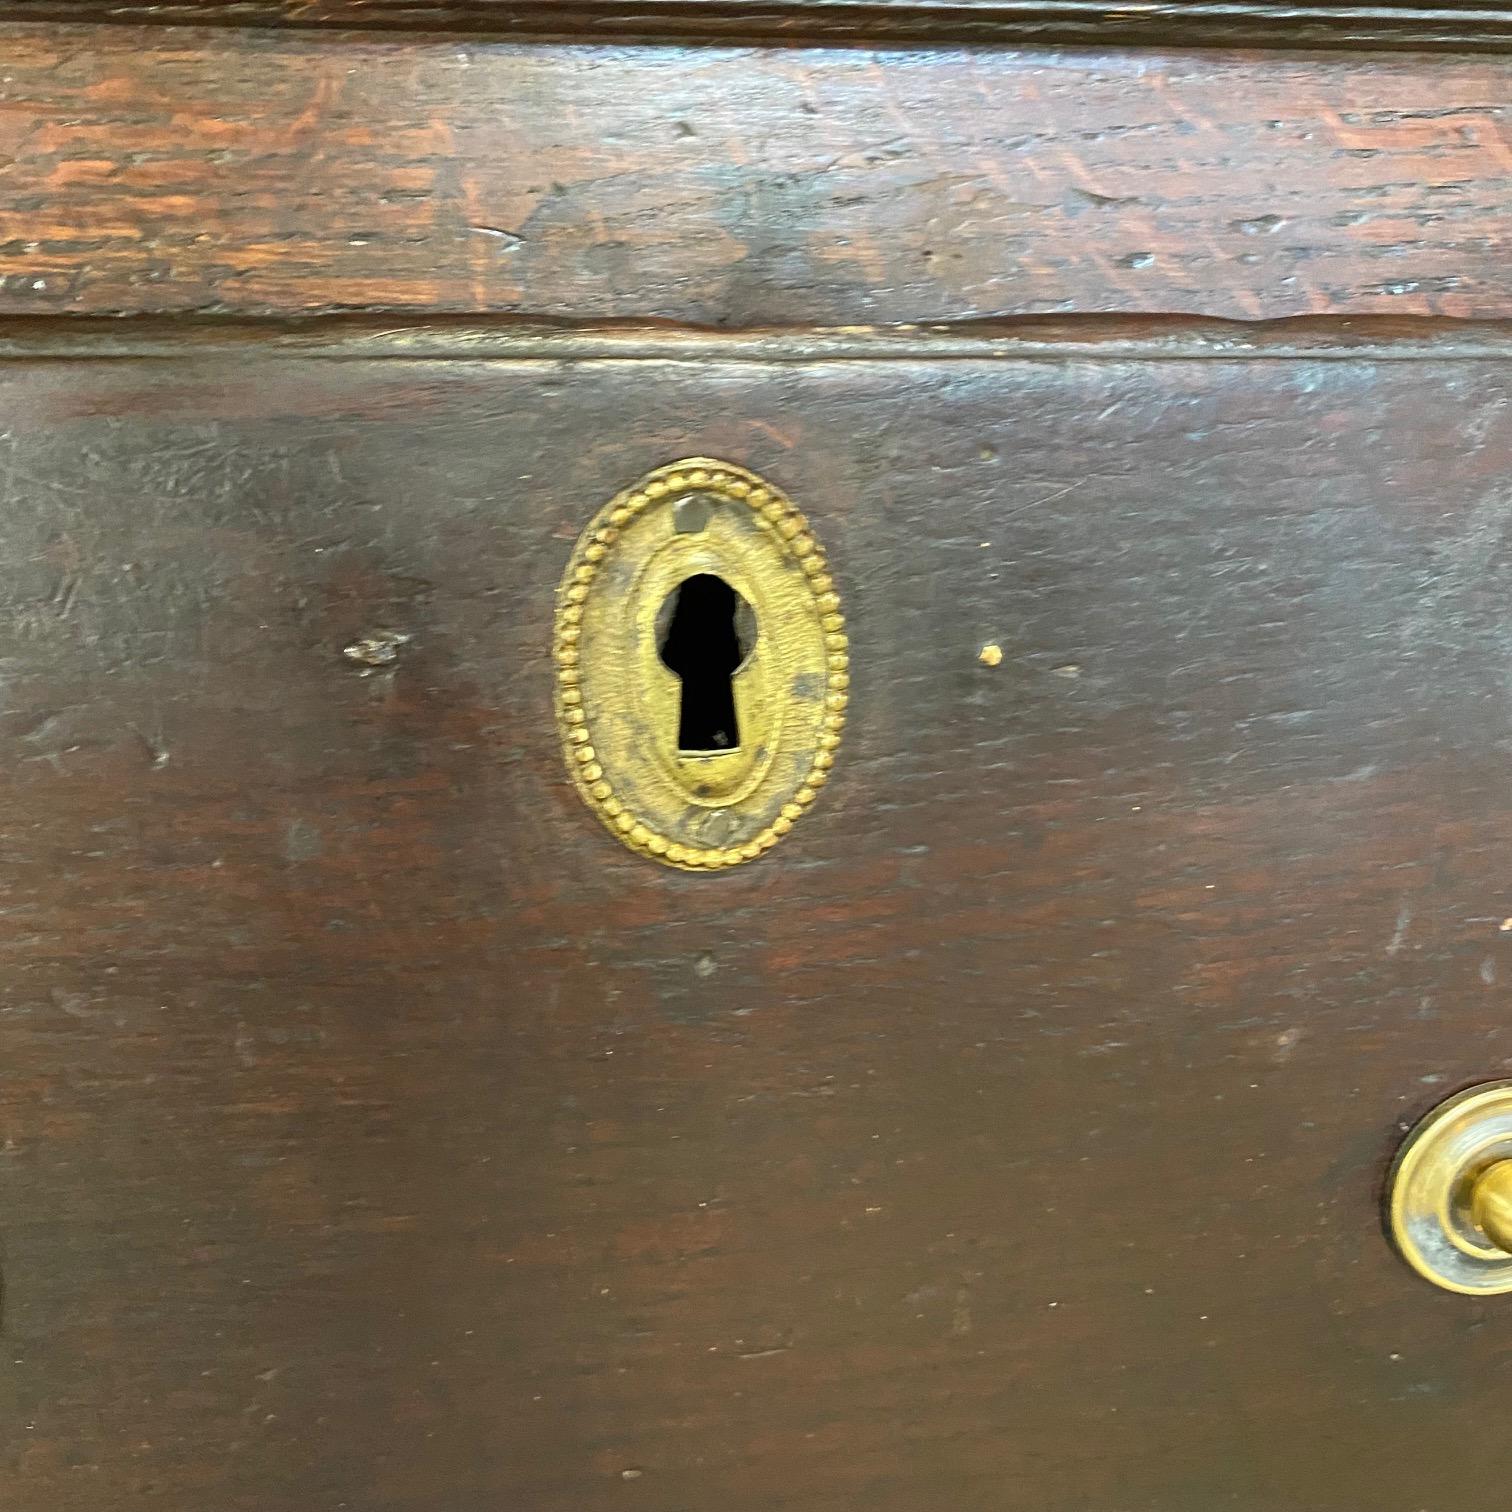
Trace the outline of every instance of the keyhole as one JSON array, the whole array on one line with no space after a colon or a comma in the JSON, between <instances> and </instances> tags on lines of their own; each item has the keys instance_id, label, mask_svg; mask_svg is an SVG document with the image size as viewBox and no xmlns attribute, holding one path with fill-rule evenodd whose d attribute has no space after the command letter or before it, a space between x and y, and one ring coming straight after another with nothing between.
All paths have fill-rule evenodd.
<instances>
[{"instance_id":1,"label":"keyhole","mask_svg":"<svg viewBox=\"0 0 1512 1512\"><path fill-rule=\"evenodd\" d=\"M686 579L668 597L658 617L658 649L662 662L682 681L678 746L683 754L703 754L738 749L740 741L732 678L744 663L755 641L755 616L749 604L726 581L712 574L699 574Z\"/></svg>"}]
</instances>

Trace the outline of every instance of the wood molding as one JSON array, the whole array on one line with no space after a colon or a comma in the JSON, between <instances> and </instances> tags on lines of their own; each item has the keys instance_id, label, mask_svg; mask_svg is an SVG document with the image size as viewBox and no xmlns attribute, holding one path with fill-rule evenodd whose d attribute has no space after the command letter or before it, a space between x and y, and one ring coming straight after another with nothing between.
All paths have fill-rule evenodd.
<instances>
[{"instance_id":1,"label":"wood molding","mask_svg":"<svg viewBox=\"0 0 1512 1512\"><path fill-rule=\"evenodd\" d=\"M907 325L1074 313L1262 318L1364 314L1482 319L1512 316L1506 66L1502 58L930 49L779 49L570 46L247 30L11 25L0 30L0 311L24 315L164 313L289 316L339 310L671 323L720 327Z\"/></svg>"},{"instance_id":2,"label":"wood molding","mask_svg":"<svg viewBox=\"0 0 1512 1512\"><path fill-rule=\"evenodd\" d=\"M594 323L497 317L393 319L342 313L291 320L182 315L113 318L0 316L0 363L46 361L183 361L195 358L293 357L362 362L655 363L795 365L822 363L1111 361L1507 361L1512 358L1512 320L1370 317L1318 317L1251 322L1170 317L1071 316L961 322L909 327L780 327L732 331L657 322Z\"/></svg>"},{"instance_id":3,"label":"wood molding","mask_svg":"<svg viewBox=\"0 0 1512 1512\"><path fill-rule=\"evenodd\" d=\"M745 6L722 0L308 0L118 0L12 0L0 5L0 20L63 23L129 23L416 32L556 40L660 40L690 42L956 43L1248 48L1503 51L1512 46L1512 6L1445 0L1429 5L1396 3L1283 3L1279 0L1183 0L1123 6L1084 0L772 0Z\"/></svg>"}]
</instances>

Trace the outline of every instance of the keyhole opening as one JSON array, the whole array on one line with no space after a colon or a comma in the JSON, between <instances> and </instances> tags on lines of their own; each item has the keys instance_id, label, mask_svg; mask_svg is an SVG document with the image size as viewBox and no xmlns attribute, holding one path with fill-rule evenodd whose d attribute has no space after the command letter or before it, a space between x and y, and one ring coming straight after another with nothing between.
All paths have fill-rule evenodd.
<instances>
[{"instance_id":1,"label":"keyhole opening","mask_svg":"<svg viewBox=\"0 0 1512 1512\"><path fill-rule=\"evenodd\" d=\"M700 574L687 578L667 598L658 617L657 644L661 660L682 682L677 746L682 754L707 754L737 750L741 742L732 681L754 647L756 632L754 610L734 588L715 574Z\"/></svg>"}]
</instances>

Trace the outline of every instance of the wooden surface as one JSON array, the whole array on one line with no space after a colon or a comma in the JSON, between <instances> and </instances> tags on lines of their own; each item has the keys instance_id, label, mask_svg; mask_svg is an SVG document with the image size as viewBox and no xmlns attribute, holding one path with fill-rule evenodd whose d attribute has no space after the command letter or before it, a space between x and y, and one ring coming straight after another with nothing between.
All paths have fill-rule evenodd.
<instances>
[{"instance_id":1,"label":"wooden surface","mask_svg":"<svg viewBox=\"0 0 1512 1512\"><path fill-rule=\"evenodd\" d=\"M1150 5L1103 4L1093 0L766 0L750 4L729 0L0 0L0 17L24 21L226 25L307 29L354 28L563 39L652 38L693 42L745 40L769 43L816 39L873 46L881 40L1043 45L1363 48L1505 50L1512 39L1512 8L1479 0L1361 3L1356 0L1176 0Z\"/></svg>"},{"instance_id":2,"label":"wooden surface","mask_svg":"<svg viewBox=\"0 0 1512 1512\"><path fill-rule=\"evenodd\" d=\"M1454 1088L1512 1068L1506 1013L1512 369L1507 62L1492 57L618 45L641 33L713 40L1115 37L1500 42L1505 13L1463 7L1202 5L1145 13L1055 4L398 4L78 6L45 1L5 16L280 22L281 29L0 25L0 933L0 1505L8 1512L1021 1512L1434 1512L1481 1504L1512 1467L1499 1422L1512 1355L1505 1307L1437 1294L1407 1273L1380 1233L1380 1183L1404 1125ZM691 878L634 858L603 833L559 768L547 655L557 574L583 521L647 467L689 452L728 456L789 488L832 552L853 634L854 715L833 785L777 856L727 875ZM425 31L553 33L581 43L538 47ZM389 634L398 659L368 668L345 649ZM328 310L380 312L367 320L225 322ZM79 321L137 310L219 320Z\"/></svg>"},{"instance_id":3,"label":"wooden surface","mask_svg":"<svg viewBox=\"0 0 1512 1512\"><path fill-rule=\"evenodd\" d=\"M1505 1306L1433 1293L1389 1252L1377 1216L1381 1176L1404 1122L1461 1083L1507 1072L1509 637L1512 366L1494 349L1369 344L1230 355L1213 337L1179 332L1145 352L1081 341L1052 352L809 361L794 339L753 339L740 357L445 357L280 354L205 337L180 358L11 358L0 368L4 902L0 1002L0 1224L6 1307L0 1375L6 1512L224 1512L765 1511L1356 1512L1476 1505L1510 1468L1499 1420L1512 1353ZM627 478L685 452L751 464L790 489L829 544L853 628L855 713L832 788L778 856L728 875L689 877L634 858L600 830L560 771L545 650L557 575L579 526ZM342 649L375 629L412 635L394 666L365 675Z\"/></svg>"},{"instance_id":4,"label":"wooden surface","mask_svg":"<svg viewBox=\"0 0 1512 1512\"><path fill-rule=\"evenodd\" d=\"M0 27L0 312L222 311L295 313L337 307L524 314L586 320L659 318L725 326L955 321L1036 312L1203 314L1244 318L1361 312L1482 317L1510 314L1508 65L1501 60L1193 54L552 47L207 30Z\"/></svg>"}]
</instances>

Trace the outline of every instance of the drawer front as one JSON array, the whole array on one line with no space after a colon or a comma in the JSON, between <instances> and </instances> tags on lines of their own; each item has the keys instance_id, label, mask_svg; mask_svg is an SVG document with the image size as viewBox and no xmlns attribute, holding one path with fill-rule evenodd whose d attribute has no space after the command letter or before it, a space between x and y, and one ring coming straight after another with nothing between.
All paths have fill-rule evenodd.
<instances>
[{"instance_id":1,"label":"drawer front","mask_svg":"<svg viewBox=\"0 0 1512 1512\"><path fill-rule=\"evenodd\" d=\"M16 1512L109 1508L618 1509L843 1512L1421 1509L1475 1501L1507 1466L1498 1418L1508 1355L1506 1304L1434 1292L1395 1257L1380 1225L1381 1182L1403 1127L1446 1093L1508 1067L1509 631L1512 354L1493 331L1470 337L1066 333L1012 343L949 336L705 339L479 336L423 330L288 341L84 336L0 365L4 878L0 1203ZM617 844L582 803L561 762L551 654L558 579L595 511L652 467L691 454L749 466L790 493L828 549L852 641L850 722L831 783L772 855L707 876L673 870Z\"/></svg>"}]
</instances>

